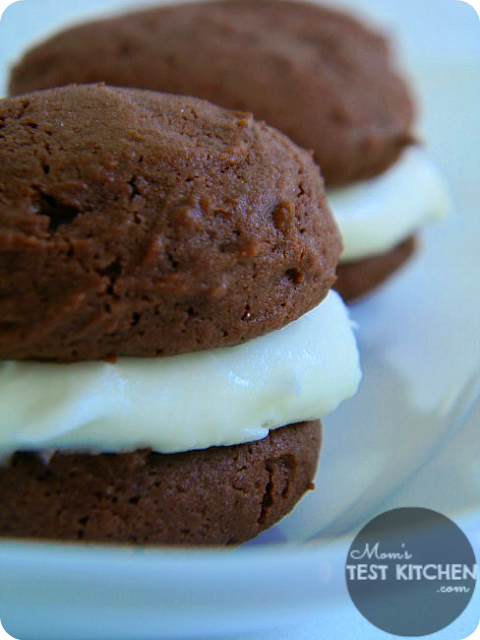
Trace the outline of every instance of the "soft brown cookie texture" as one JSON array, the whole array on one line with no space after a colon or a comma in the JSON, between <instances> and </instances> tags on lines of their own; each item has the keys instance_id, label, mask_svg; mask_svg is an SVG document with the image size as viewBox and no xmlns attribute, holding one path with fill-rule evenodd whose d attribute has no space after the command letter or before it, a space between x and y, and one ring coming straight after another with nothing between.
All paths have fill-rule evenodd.
<instances>
[{"instance_id":1,"label":"soft brown cookie texture","mask_svg":"<svg viewBox=\"0 0 480 640\"><path fill-rule=\"evenodd\" d=\"M327 186L343 184L380 174L398 158L403 148L412 141L411 128L415 112L408 88L397 71L386 39L351 16L316 5L285 0L229 0L223 1L180 4L143 10L74 27L62 32L30 50L14 68L10 79L10 92L14 94L77 82L105 81L109 84L157 90L200 97L228 108L246 110L282 131L303 148L313 149Z\"/></svg>"},{"instance_id":2,"label":"soft brown cookie texture","mask_svg":"<svg viewBox=\"0 0 480 640\"><path fill-rule=\"evenodd\" d=\"M417 244L415 236L411 236L401 242L391 250L385 253L360 260L343 263L337 266L337 280L334 287L341 295L345 301L350 302L359 301L382 284L405 263L409 260L415 251Z\"/></svg>"},{"instance_id":3,"label":"soft brown cookie texture","mask_svg":"<svg viewBox=\"0 0 480 640\"><path fill-rule=\"evenodd\" d=\"M227 447L218 447L176 454L160 454L145 450L121 454L55 454L47 464L35 453L16 453L8 466L0 467L0 484L2 499L0 514L0 535L6 537L148 544L220 545L241 543L259 534L287 514L306 491L312 487L321 444L321 422L314 421L285 427L272 431L264 440Z\"/></svg>"},{"instance_id":4,"label":"soft brown cookie texture","mask_svg":"<svg viewBox=\"0 0 480 640\"><path fill-rule=\"evenodd\" d=\"M198 99L97 85L82 84L0 100L0 358L70 361L106 358L118 355L143 356L170 355L242 342L281 327L313 308L324 298L335 279L335 268L341 249L340 236L325 199L322 177L310 155L277 131L242 112L231 112Z\"/></svg>"}]
</instances>

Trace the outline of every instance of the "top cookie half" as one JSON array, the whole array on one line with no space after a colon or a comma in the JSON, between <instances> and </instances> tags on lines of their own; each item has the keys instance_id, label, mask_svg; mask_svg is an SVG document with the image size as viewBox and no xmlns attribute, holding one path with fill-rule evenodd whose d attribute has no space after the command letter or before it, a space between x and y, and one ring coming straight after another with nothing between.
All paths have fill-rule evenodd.
<instances>
[{"instance_id":1,"label":"top cookie half","mask_svg":"<svg viewBox=\"0 0 480 640\"><path fill-rule=\"evenodd\" d=\"M403 148L412 141L413 104L406 84L396 71L386 40L350 16L311 4L274 0L228 0L224 1L181 4L144 10L113 18L89 23L64 31L29 51L11 73L10 92L14 94L72 83L106 82L111 85L142 88L200 97L230 109L246 110L282 131L303 148L313 149L327 186L343 184L380 174L398 158Z\"/></svg>"},{"instance_id":2,"label":"top cookie half","mask_svg":"<svg viewBox=\"0 0 480 640\"><path fill-rule=\"evenodd\" d=\"M244 113L228 111L201 100L145 91L82 84L0 100L0 359L33 358L72 361L121 355L148 356L174 354L242 342L286 325L319 303L333 284L342 242L324 197L323 180L311 156L277 131Z\"/></svg>"}]
</instances>

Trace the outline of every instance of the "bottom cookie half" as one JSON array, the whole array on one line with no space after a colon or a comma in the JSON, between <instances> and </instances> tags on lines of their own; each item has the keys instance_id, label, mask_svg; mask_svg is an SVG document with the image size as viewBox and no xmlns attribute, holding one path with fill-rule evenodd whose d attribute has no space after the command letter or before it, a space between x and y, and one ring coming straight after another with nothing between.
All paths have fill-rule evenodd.
<instances>
[{"instance_id":1,"label":"bottom cookie half","mask_svg":"<svg viewBox=\"0 0 480 640\"><path fill-rule=\"evenodd\" d=\"M291 510L305 492L312 487L322 441L320 421L311 421L287 426L270 432L263 440L244 444L164 455L144 448L130 453L93 455L85 454L56 453L46 464L37 453L17 451L6 466L0 467L0 493L3 499L0 514L0 537L148 544L221 545L241 543L254 537L277 522Z\"/></svg>"},{"instance_id":2,"label":"bottom cookie half","mask_svg":"<svg viewBox=\"0 0 480 640\"><path fill-rule=\"evenodd\" d=\"M345 301L352 302L363 297L372 291L386 280L411 257L415 250L417 242L414 236L410 236L390 251L373 257L339 264L337 268L337 280L333 288L338 291Z\"/></svg>"}]
</instances>

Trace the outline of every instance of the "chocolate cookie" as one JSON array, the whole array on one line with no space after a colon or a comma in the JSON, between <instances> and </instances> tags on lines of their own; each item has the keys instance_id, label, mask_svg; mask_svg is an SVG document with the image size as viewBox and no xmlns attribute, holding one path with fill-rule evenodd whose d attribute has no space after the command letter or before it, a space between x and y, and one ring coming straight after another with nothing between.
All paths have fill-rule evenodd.
<instances>
[{"instance_id":1,"label":"chocolate cookie","mask_svg":"<svg viewBox=\"0 0 480 640\"><path fill-rule=\"evenodd\" d=\"M412 141L413 105L406 85L397 73L385 39L350 16L312 4L273 0L230 0L176 5L143 10L74 27L62 32L30 50L11 72L10 91L14 94L77 82L104 81L112 85L144 88L200 97L228 108L246 110L284 132L302 147L313 150L328 186L348 183L380 174L398 158L403 148Z\"/></svg>"},{"instance_id":2,"label":"chocolate cookie","mask_svg":"<svg viewBox=\"0 0 480 640\"><path fill-rule=\"evenodd\" d=\"M279 132L241 112L231 112L198 99L96 85L82 85L44 91L0 101L0 358L72 361L105 358L118 355L146 356L169 355L239 343L286 325L319 303L331 287L341 246L340 237L325 200L323 182L311 157Z\"/></svg>"},{"instance_id":3,"label":"chocolate cookie","mask_svg":"<svg viewBox=\"0 0 480 640\"><path fill-rule=\"evenodd\" d=\"M259 534L289 512L305 491L312 488L321 441L321 424L317 421L287 426L273 431L263 440L246 444L173 454L159 454L143 449L132 453L88 455L56 453L47 464L35 453L16 453L6 467L0 467L0 484L2 492L2 508L0 512L0 536L106 542L217 545L240 543Z\"/></svg>"},{"instance_id":4,"label":"chocolate cookie","mask_svg":"<svg viewBox=\"0 0 480 640\"><path fill-rule=\"evenodd\" d=\"M334 288L341 294L345 301L352 302L364 297L370 292L375 289L386 280L404 264L413 254L417 244L415 236L411 236L399 244L389 252L361 260L345 262L337 266L337 281Z\"/></svg>"}]
</instances>

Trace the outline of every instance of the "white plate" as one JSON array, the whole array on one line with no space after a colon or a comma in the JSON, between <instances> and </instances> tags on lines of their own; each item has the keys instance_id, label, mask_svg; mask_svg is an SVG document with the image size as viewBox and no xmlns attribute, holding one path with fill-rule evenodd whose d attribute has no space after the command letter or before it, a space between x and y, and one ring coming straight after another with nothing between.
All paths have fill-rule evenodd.
<instances>
[{"instance_id":1,"label":"white plate","mask_svg":"<svg viewBox=\"0 0 480 640\"><path fill-rule=\"evenodd\" d=\"M475 405L480 389L480 231L479 179L480 29L472 8L455 0L354 0L341 3L361 7L396 34L424 107L419 129L451 183L456 202L456 213L447 221L422 233L422 250L415 259L380 292L351 310L359 326L358 336L365 376L360 393L325 421L325 444L315 492L309 494L292 514L276 527L240 549L227 551L153 550L1 542L0 547L0 617L5 628L16 638L146 639L236 633L280 626L290 639L286 624L320 615L323 634L327 628L329 638L342 637L348 616L355 620L355 633L385 637L357 615L345 592L344 567L347 550L358 527L377 513L394 506L421 506L433 508L455 519L465 529L480 559L480 428L480 407ZM82 1L80 10L73 2L29 0L10 6L0 24L0 68L5 79L7 65L31 38L78 13L118 6L121 2ZM463 638L476 627L480 610L478 592L462 617L437 638Z\"/></svg>"}]
</instances>

